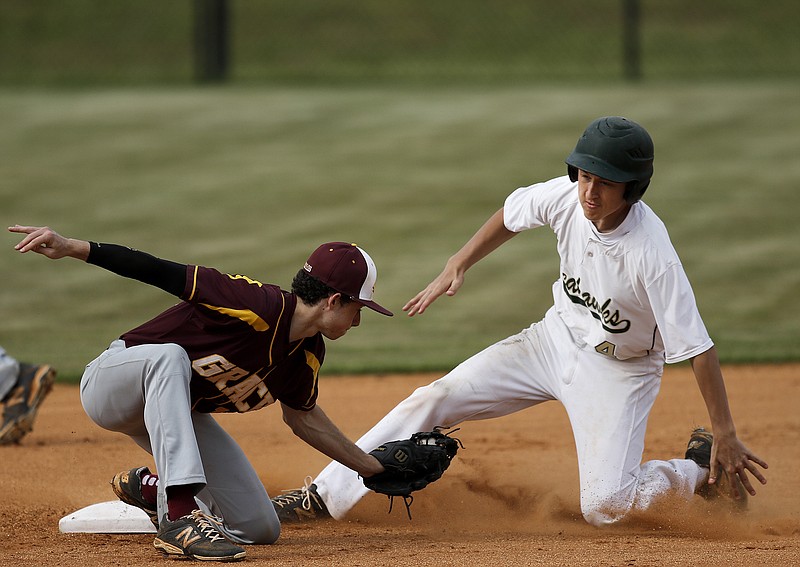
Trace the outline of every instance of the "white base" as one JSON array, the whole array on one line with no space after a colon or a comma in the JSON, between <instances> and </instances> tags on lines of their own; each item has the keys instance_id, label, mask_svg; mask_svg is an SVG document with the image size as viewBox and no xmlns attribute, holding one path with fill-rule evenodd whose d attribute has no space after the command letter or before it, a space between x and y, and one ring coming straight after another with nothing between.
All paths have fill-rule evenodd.
<instances>
[{"instance_id":1,"label":"white base","mask_svg":"<svg viewBox=\"0 0 800 567\"><path fill-rule=\"evenodd\" d=\"M59 522L59 530L63 533L156 533L156 530L146 513L140 509L120 501L116 500L91 505L78 510L62 518Z\"/></svg>"}]
</instances>

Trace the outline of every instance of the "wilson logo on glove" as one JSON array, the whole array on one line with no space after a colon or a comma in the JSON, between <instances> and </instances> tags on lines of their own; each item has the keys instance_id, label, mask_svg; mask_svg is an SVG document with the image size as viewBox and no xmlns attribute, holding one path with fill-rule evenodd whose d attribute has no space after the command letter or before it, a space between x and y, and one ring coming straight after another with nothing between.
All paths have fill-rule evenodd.
<instances>
[{"instance_id":1,"label":"wilson logo on glove","mask_svg":"<svg viewBox=\"0 0 800 567\"><path fill-rule=\"evenodd\" d=\"M449 435L459 429L443 433L438 425L433 431L415 433L410 439L391 441L383 444L370 452L384 467L384 472L363 479L365 486L374 491L388 496L390 500L389 512L391 512L394 496L403 497L410 520L410 506L413 501L412 492L423 489L429 484L439 479L449 466L452 459L463 445L460 440Z\"/></svg>"},{"instance_id":2,"label":"wilson logo on glove","mask_svg":"<svg viewBox=\"0 0 800 567\"><path fill-rule=\"evenodd\" d=\"M399 463L404 463L408 460L409 456L406 452L402 450L397 450L399 451L396 451L394 456L395 460Z\"/></svg>"}]
</instances>

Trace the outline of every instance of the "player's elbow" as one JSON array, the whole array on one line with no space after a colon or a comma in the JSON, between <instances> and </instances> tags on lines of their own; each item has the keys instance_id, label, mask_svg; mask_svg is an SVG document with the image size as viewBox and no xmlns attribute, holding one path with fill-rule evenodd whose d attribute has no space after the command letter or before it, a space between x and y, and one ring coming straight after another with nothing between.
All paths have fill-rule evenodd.
<instances>
[{"instance_id":1,"label":"player's elbow","mask_svg":"<svg viewBox=\"0 0 800 567\"><path fill-rule=\"evenodd\" d=\"M294 431L298 424L300 420L300 416L298 411L291 408L283 404L281 404L283 422L291 429Z\"/></svg>"},{"instance_id":2,"label":"player's elbow","mask_svg":"<svg viewBox=\"0 0 800 567\"><path fill-rule=\"evenodd\" d=\"M313 429L311 421L313 410L308 412L293 409L283 405L283 421L292 431L294 435L304 440L307 440L309 436L309 432Z\"/></svg>"}]
</instances>

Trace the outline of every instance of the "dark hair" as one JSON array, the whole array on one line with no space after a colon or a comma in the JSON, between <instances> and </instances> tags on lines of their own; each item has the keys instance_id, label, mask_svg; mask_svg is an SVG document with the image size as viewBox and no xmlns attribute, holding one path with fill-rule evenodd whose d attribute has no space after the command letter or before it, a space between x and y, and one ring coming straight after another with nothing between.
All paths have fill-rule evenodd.
<instances>
[{"instance_id":1,"label":"dark hair","mask_svg":"<svg viewBox=\"0 0 800 567\"><path fill-rule=\"evenodd\" d=\"M297 273L292 281L291 290L302 302L308 305L314 305L336 293L340 293L336 290L323 283L301 268ZM352 298L341 293L341 304L346 304L350 302Z\"/></svg>"}]
</instances>

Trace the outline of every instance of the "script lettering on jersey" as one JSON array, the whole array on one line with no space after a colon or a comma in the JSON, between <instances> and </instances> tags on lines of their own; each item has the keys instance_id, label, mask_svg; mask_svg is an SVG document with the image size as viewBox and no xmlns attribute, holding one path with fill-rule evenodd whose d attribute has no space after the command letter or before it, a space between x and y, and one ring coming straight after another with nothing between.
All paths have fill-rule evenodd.
<instances>
[{"instance_id":1,"label":"script lettering on jersey","mask_svg":"<svg viewBox=\"0 0 800 567\"><path fill-rule=\"evenodd\" d=\"M192 361L192 367L197 373L213 383L225 397L236 406L238 412L242 412L259 409L276 401L269 391L262 377L255 373L251 373L236 366L220 355L215 354ZM257 404L251 407L249 400L254 396L259 400Z\"/></svg>"},{"instance_id":2,"label":"script lettering on jersey","mask_svg":"<svg viewBox=\"0 0 800 567\"><path fill-rule=\"evenodd\" d=\"M572 278L567 275L562 273L562 278L563 288L566 294L572 302L584 306L588 309L592 316L599 320L603 329L611 333L625 333L630 327L630 321L622 318L618 310L612 310L610 306L613 299L609 298L602 303L590 293L582 290L580 286L581 282L580 278Z\"/></svg>"}]
</instances>

